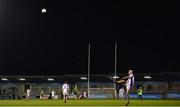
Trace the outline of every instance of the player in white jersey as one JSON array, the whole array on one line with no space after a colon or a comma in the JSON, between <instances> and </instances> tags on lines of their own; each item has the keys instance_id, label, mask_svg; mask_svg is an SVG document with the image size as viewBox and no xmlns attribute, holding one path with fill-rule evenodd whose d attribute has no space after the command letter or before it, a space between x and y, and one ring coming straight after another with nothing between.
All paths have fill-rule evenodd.
<instances>
[{"instance_id":1,"label":"player in white jersey","mask_svg":"<svg viewBox=\"0 0 180 107\"><path fill-rule=\"evenodd\" d=\"M124 88L120 88L119 91L119 99L122 99L123 101L125 92Z\"/></svg>"},{"instance_id":2,"label":"player in white jersey","mask_svg":"<svg viewBox=\"0 0 180 107\"><path fill-rule=\"evenodd\" d=\"M131 90L134 85L134 79L133 70L129 70L128 75L129 73L128 80L126 82L126 91L127 99L128 101L126 105L130 104L129 103L129 95Z\"/></svg>"},{"instance_id":3,"label":"player in white jersey","mask_svg":"<svg viewBox=\"0 0 180 107\"><path fill-rule=\"evenodd\" d=\"M56 98L55 97L55 91L53 89L51 92L52 99Z\"/></svg>"},{"instance_id":4,"label":"player in white jersey","mask_svg":"<svg viewBox=\"0 0 180 107\"><path fill-rule=\"evenodd\" d=\"M27 89L26 92L26 99L30 99L31 90L29 89Z\"/></svg>"},{"instance_id":5,"label":"player in white jersey","mask_svg":"<svg viewBox=\"0 0 180 107\"><path fill-rule=\"evenodd\" d=\"M126 106L128 106L129 102L129 97L130 91L134 85L134 79L133 70L129 70L128 72L128 76L126 76L122 78L120 79L122 80L116 81L116 83L120 83L121 84L125 83L126 87L126 91L127 101Z\"/></svg>"},{"instance_id":6,"label":"player in white jersey","mask_svg":"<svg viewBox=\"0 0 180 107\"><path fill-rule=\"evenodd\" d=\"M62 85L63 97L64 102L66 103L69 89L69 86L65 80L65 83Z\"/></svg>"}]
</instances>

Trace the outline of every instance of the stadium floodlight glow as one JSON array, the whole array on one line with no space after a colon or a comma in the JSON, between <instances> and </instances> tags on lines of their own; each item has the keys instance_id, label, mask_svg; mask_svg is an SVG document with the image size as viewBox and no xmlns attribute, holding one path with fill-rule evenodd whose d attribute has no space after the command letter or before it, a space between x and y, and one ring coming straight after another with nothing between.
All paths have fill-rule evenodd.
<instances>
[{"instance_id":1,"label":"stadium floodlight glow","mask_svg":"<svg viewBox=\"0 0 180 107\"><path fill-rule=\"evenodd\" d=\"M120 77L118 76L113 76L113 79L118 79Z\"/></svg>"},{"instance_id":2,"label":"stadium floodlight glow","mask_svg":"<svg viewBox=\"0 0 180 107\"><path fill-rule=\"evenodd\" d=\"M144 79L151 79L151 76L144 76Z\"/></svg>"},{"instance_id":3,"label":"stadium floodlight glow","mask_svg":"<svg viewBox=\"0 0 180 107\"><path fill-rule=\"evenodd\" d=\"M48 78L48 81L54 81L54 78Z\"/></svg>"},{"instance_id":4,"label":"stadium floodlight glow","mask_svg":"<svg viewBox=\"0 0 180 107\"><path fill-rule=\"evenodd\" d=\"M2 81L7 81L9 79L5 78L1 78Z\"/></svg>"},{"instance_id":5,"label":"stadium floodlight glow","mask_svg":"<svg viewBox=\"0 0 180 107\"><path fill-rule=\"evenodd\" d=\"M87 80L87 77L81 77L81 80Z\"/></svg>"},{"instance_id":6,"label":"stadium floodlight glow","mask_svg":"<svg viewBox=\"0 0 180 107\"><path fill-rule=\"evenodd\" d=\"M27 79L23 78L19 78L20 81L25 81Z\"/></svg>"}]
</instances>

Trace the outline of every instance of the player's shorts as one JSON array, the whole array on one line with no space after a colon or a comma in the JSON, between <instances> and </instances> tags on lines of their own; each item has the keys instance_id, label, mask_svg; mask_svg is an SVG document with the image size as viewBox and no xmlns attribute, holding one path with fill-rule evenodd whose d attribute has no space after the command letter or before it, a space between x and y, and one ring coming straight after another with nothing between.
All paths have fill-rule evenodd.
<instances>
[{"instance_id":1,"label":"player's shorts","mask_svg":"<svg viewBox=\"0 0 180 107\"><path fill-rule=\"evenodd\" d=\"M132 86L128 84L126 84L126 90L131 90Z\"/></svg>"},{"instance_id":2,"label":"player's shorts","mask_svg":"<svg viewBox=\"0 0 180 107\"><path fill-rule=\"evenodd\" d=\"M138 96L140 97L143 96L139 94Z\"/></svg>"},{"instance_id":3,"label":"player's shorts","mask_svg":"<svg viewBox=\"0 0 180 107\"><path fill-rule=\"evenodd\" d=\"M125 95L122 93L118 95L120 96L118 97L123 97Z\"/></svg>"},{"instance_id":4,"label":"player's shorts","mask_svg":"<svg viewBox=\"0 0 180 107\"><path fill-rule=\"evenodd\" d=\"M68 93L69 92L65 91L63 92L63 96L68 95Z\"/></svg>"},{"instance_id":5,"label":"player's shorts","mask_svg":"<svg viewBox=\"0 0 180 107\"><path fill-rule=\"evenodd\" d=\"M27 96L29 97L30 95L28 92Z\"/></svg>"}]
</instances>

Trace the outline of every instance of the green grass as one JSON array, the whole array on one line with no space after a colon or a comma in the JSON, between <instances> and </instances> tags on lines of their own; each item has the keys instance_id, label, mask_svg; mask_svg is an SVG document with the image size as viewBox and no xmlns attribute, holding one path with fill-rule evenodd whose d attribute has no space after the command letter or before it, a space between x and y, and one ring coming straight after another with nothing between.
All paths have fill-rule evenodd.
<instances>
[{"instance_id":1,"label":"green grass","mask_svg":"<svg viewBox=\"0 0 180 107\"><path fill-rule=\"evenodd\" d=\"M124 99L124 101L120 100L69 100L67 101L69 102L65 103L61 100L0 100L0 106L124 106L126 102ZM180 106L180 101L178 100L144 100L143 102L136 100L131 100L129 106Z\"/></svg>"}]
</instances>

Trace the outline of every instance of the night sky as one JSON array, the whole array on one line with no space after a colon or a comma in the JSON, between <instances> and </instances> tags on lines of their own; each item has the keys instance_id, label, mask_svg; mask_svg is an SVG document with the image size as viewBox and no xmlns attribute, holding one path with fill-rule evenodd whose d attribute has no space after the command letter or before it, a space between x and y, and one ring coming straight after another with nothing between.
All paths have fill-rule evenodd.
<instances>
[{"instance_id":1,"label":"night sky","mask_svg":"<svg viewBox=\"0 0 180 107\"><path fill-rule=\"evenodd\" d=\"M179 52L180 40L179 38L180 32L179 28L180 24L180 9L177 1L162 1L152 0L144 2L137 1L117 0L116 1L110 0L108 1L104 0L100 1L86 0L79 1L79 0L6 0L0 0L0 75L50 75L73 74L83 74L87 73L88 43L91 43L91 73L96 74L106 74L114 72L114 45L116 41L118 44L117 71L119 73L126 73L130 69L134 69L134 71L138 73L173 72L180 72L180 50ZM47 13L43 14L41 12L42 7L47 9Z\"/></svg>"}]
</instances>

